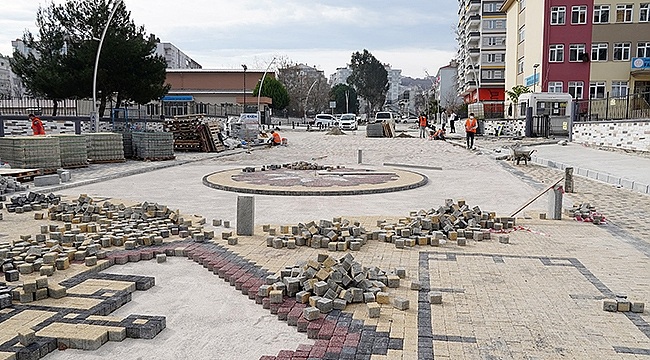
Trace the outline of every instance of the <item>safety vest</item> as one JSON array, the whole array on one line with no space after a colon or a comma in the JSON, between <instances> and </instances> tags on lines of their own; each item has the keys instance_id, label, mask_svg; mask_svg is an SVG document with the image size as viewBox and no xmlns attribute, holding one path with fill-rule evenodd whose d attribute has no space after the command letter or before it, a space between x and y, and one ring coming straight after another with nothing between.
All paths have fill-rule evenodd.
<instances>
[{"instance_id":1,"label":"safety vest","mask_svg":"<svg viewBox=\"0 0 650 360\"><path fill-rule=\"evenodd\" d=\"M32 121L32 123L31 127L34 135L45 135L44 125L43 124L39 117L34 117Z\"/></svg>"},{"instance_id":2,"label":"safety vest","mask_svg":"<svg viewBox=\"0 0 650 360\"><path fill-rule=\"evenodd\" d=\"M427 125L427 121L426 117L422 116L420 116L419 121L420 126L422 127L426 127Z\"/></svg>"},{"instance_id":3,"label":"safety vest","mask_svg":"<svg viewBox=\"0 0 650 360\"><path fill-rule=\"evenodd\" d=\"M276 132L275 132L272 134L273 138L273 142L279 144L281 143L281 139L280 135Z\"/></svg>"},{"instance_id":4,"label":"safety vest","mask_svg":"<svg viewBox=\"0 0 650 360\"><path fill-rule=\"evenodd\" d=\"M477 126L477 122L475 118L468 118L465 123L465 128L466 132L475 133L476 133Z\"/></svg>"}]
</instances>

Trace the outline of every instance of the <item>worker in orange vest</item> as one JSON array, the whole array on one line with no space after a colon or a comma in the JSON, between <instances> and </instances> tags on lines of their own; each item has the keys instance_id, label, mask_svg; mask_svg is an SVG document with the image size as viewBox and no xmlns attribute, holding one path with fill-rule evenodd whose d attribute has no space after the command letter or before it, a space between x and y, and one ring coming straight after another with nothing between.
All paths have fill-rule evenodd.
<instances>
[{"instance_id":1,"label":"worker in orange vest","mask_svg":"<svg viewBox=\"0 0 650 360\"><path fill-rule=\"evenodd\" d=\"M468 118L465 122L465 126L467 146L468 149L472 149L474 146L474 139L478 126L478 124L476 118L474 117L474 113L470 113Z\"/></svg>"},{"instance_id":2,"label":"worker in orange vest","mask_svg":"<svg viewBox=\"0 0 650 360\"><path fill-rule=\"evenodd\" d=\"M45 135L44 125L43 124L40 118L36 116L33 114L29 114L29 118L31 122L31 127L33 131L33 135Z\"/></svg>"},{"instance_id":3,"label":"worker in orange vest","mask_svg":"<svg viewBox=\"0 0 650 360\"><path fill-rule=\"evenodd\" d=\"M426 138L426 128L428 124L428 122L426 117L423 113L419 118L420 138Z\"/></svg>"},{"instance_id":4,"label":"worker in orange vest","mask_svg":"<svg viewBox=\"0 0 650 360\"><path fill-rule=\"evenodd\" d=\"M270 140L272 146L276 146L281 145L282 141L281 137L277 131L273 130L271 132L272 137Z\"/></svg>"}]
</instances>

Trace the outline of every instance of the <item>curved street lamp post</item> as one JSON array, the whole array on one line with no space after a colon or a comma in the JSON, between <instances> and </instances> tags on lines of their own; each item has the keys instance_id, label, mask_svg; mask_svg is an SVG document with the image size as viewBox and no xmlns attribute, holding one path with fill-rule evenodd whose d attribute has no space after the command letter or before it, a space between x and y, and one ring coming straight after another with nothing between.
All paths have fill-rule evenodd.
<instances>
[{"instance_id":1,"label":"curved street lamp post","mask_svg":"<svg viewBox=\"0 0 650 360\"><path fill-rule=\"evenodd\" d=\"M107 22L104 28L98 45L95 62L94 68L93 79L93 111L90 116L90 119L95 132L99 132L99 121L97 101L97 77L100 55L104 39L106 35L107 30L116 11L118 7L124 0L117 0L114 5L112 10L109 15Z\"/></svg>"},{"instance_id":2,"label":"curved street lamp post","mask_svg":"<svg viewBox=\"0 0 650 360\"><path fill-rule=\"evenodd\" d=\"M261 93L264 81L268 71L273 63L276 59L276 57L273 57L273 58L267 67L261 79L260 84L258 91L257 105L258 121L262 126L261 121L260 101Z\"/></svg>"}]
</instances>

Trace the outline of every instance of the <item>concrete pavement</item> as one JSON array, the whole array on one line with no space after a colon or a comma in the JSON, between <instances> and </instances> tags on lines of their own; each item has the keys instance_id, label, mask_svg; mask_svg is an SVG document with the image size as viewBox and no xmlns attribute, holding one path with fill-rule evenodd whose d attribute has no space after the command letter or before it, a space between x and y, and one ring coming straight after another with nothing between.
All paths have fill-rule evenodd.
<instances>
[{"instance_id":1,"label":"concrete pavement","mask_svg":"<svg viewBox=\"0 0 650 360\"><path fill-rule=\"evenodd\" d=\"M345 335L347 346L336 346L336 338L311 340L303 333L288 334L274 326L287 326L280 320L269 320L267 309L247 309L255 304L232 289L211 287L207 295L200 287L221 280L190 260L175 259L161 266L144 262L112 267L104 272L148 274L157 278L157 285L148 291L133 293L133 300L116 314L151 313L168 317L167 328L152 340L138 339L106 344L96 352L54 351L45 357L51 359L76 357L87 358L116 354L125 359L153 358L174 359L236 358L241 359L291 359L321 358L344 359L535 359L540 358L609 359L643 358L650 353L650 331L648 314L612 313L602 311L602 300L623 292L636 301L650 301L650 260L643 237L647 227L641 213L637 223L600 226L568 220L539 220L538 213L546 211L547 202L544 196L523 212L516 231L510 232L510 244L502 244L494 239L461 246L452 243L439 247L395 248L394 244L371 241L353 256L364 265L388 269L404 266L409 276L391 294L409 299L412 307L404 312L383 304L380 319L370 319L364 305L349 305L341 315L330 319ZM201 183L202 176L220 170L304 160L349 167L383 168L384 163L436 166L443 170L412 169L429 177L427 186L397 193L339 196L287 197L256 194L256 224L288 225L340 216L357 220L371 229L378 219L395 219L406 216L413 210L436 208L449 198L464 199L473 206L505 216L535 194L545 181L558 176L555 170L532 165L515 167L495 160L489 151L472 152L446 142L417 139L417 130L398 125L415 138L367 139L362 130L338 137L320 132L280 131L289 141L289 146L218 156L196 154L196 161L169 164L137 174L140 163L114 164L91 169L73 169L73 179L85 179L84 184L56 191L73 197L81 193L114 199L156 202L210 219L235 220L237 194L208 188ZM325 249L268 249L260 229L253 238L240 238L240 244L231 246L218 239L215 244L272 272L312 259ZM611 218L628 216L628 207L636 207L634 211L646 211L647 196L618 188L611 200L596 205ZM593 188L591 180L580 180L571 198L579 202ZM430 305L426 299L429 289L443 292L443 305ZM414 292L407 284L419 280L424 289ZM613 208L616 196L628 206ZM359 148L364 156L362 164L356 163ZM185 267L194 265L203 276ZM179 264L180 273L169 269ZM226 230L215 226L217 233Z\"/></svg>"}]
</instances>

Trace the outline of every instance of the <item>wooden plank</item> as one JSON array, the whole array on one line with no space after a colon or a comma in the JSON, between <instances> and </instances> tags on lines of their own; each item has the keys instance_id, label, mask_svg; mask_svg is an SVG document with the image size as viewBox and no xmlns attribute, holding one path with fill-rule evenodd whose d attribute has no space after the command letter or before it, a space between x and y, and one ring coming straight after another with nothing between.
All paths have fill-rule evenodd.
<instances>
[{"instance_id":1,"label":"wooden plank","mask_svg":"<svg viewBox=\"0 0 650 360\"><path fill-rule=\"evenodd\" d=\"M562 181L565 180L563 176L546 188L530 199L509 216L513 217L523 210L544 194L550 190Z\"/></svg>"}]
</instances>

